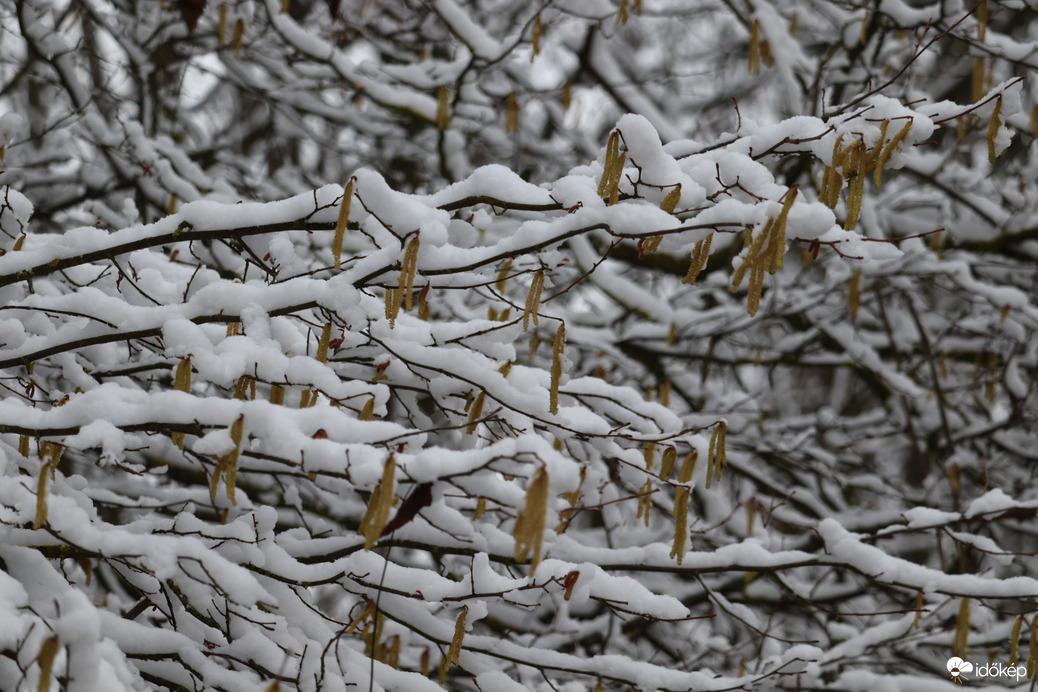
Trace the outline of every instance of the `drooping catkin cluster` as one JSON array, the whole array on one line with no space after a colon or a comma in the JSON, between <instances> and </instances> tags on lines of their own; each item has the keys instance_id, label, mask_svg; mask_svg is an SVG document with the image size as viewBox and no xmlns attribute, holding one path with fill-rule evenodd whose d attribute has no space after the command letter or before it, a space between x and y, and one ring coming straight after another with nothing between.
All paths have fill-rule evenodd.
<instances>
[{"instance_id":1,"label":"drooping catkin cluster","mask_svg":"<svg viewBox=\"0 0 1038 692\"><path fill-rule=\"evenodd\" d=\"M626 153L620 151L620 134L618 130L614 130L610 135L607 142L606 155L603 174L598 191L599 197L608 197L608 204L613 205L618 202L619 186L626 161Z\"/></svg>"},{"instance_id":2,"label":"drooping catkin cluster","mask_svg":"<svg viewBox=\"0 0 1038 692\"><path fill-rule=\"evenodd\" d=\"M232 450L219 458L213 472L210 482L210 501L215 501L218 485L222 474L224 478L227 497L233 505L236 505L236 480L239 458L242 445L244 425L244 415L239 415L230 427L229 434L234 446Z\"/></svg>"},{"instance_id":3,"label":"drooping catkin cluster","mask_svg":"<svg viewBox=\"0 0 1038 692\"><path fill-rule=\"evenodd\" d=\"M910 118L888 142L886 138L892 121L888 119L881 122L879 138L870 152L860 137L843 146L843 134L838 136L834 145L831 165L824 170L819 193L819 201L832 209L836 208L844 182L848 180L847 214L844 226L846 230L854 230L860 217L865 178L871 171L874 176L874 183L878 188L882 183L882 171L910 133L914 121Z\"/></svg>"},{"instance_id":4,"label":"drooping catkin cluster","mask_svg":"<svg viewBox=\"0 0 1038 692\"><path fill-rule=\"evenodd\" d=\"M523 325L524 331L530 329L531 321L534 326L539 326L539 319L538 312L544 284L544 274L543 270L538 270L534 275L527 297L523 317ZM504 279L499 277L498 282L503 293Z\"/></svg>"},{"instance_id":5,"label":"drooping catkin cluster","mask_svg":"<svg viewBox=\"0 0 1038 692\"><path fill-rule=\"evenodd\" d=\"M747 309L751 316L755 315L759 306L765 272L773 274L782 267L785 251L787 218L799 191L795 185L786 193L782 209L777 217L769 218L754 237L748 228L746 238L746 250L742 263L734 273L732 281L732 291L737 290L746 274L749 273ZM694 254L693 265L697 261Z\"/></svg>"},{"instance_id":6,"label":"drooping catkin cluster","mask_svg":"<svg viewBox=\"0 0 1038 692\"><path fill-rule=\"evenodd\" d=\"M679 486L675 493L674 509L675 521L675 535L670 557L676 558L678 565L682 564L688 537L688 508L691 492L687 485L692 480L698 455L697 450L692 450L684 459L678 474L678 482L683 485Z\"/></svg>"},{"instance_id":7,"label":"drooping catkin cluster","mask_svg":"<svg viewBox=\"0 0 1038 692\"><path fill-rule=\"evenodd\" d=\"M718 483L721 479L721 469L727 467L726 442L727 423L721 420L714 429L709 443L708 462L705 486L708 490L715 479Z\"/></svg>"},{"instance_id":8,"label":"drooping catkin cluster","mask_svg":"<svg viewBox=\"0 0 1038 692\"><path fill-rule=\"evenodd\" d=\"M643 257L656 251L664 238L663 234L659 234L640 239L637 244L638 254L639 258ZM679 182L664 198L660 205L660 209L668 213L673 213L676 206L681 197L681 191L682 187Z\"/></svg>"},{"instance_id":9,"label":"drooping catkin cluster","mask_svg":"<svg viewBox=\"0 0 1038 692\"><path fill-rule=\"evenodd\" d=\"M174 380L174 387L176 391L186 392L190 392L191 386L191 364L190 357L180 360L175 371ZM185 436L183 432L173 432L171 435L171 440L178 448L183 449L184 445Z\"/></svg>"},{"instance_id":10,"label":"drooping catkin cluster","mask_svg":"<svg viewBox=\"0 0 1038 692\"><path fill-rule=\"evenodd\" d=\"M381 480L372 493L364 516L361 521L358 533L365 538L364 549L369 550L375 545L387 523L392 507L394 496L395 477L396 465L395 457L391 454L386 462Z\"/></svg>"},{"instance_id":11,"label":"drooping catkin cluster","mask_svg":"<svg viewBox=\"0 0 1038 692\"><path fill-rule=\"evenodd\" d=\"M524 505L517 518L514 529L515 549L515 557L517 561L525 561L532 554L530 572L535 570L541 558L542 544L547 510L549 487L549 477L545 468L538 468L528 485Z\"/></svg>"},{"instance_id":12,"label":"drooping catkin cluster","mask_svg":"<svg viewBox=\"0 0 1038 692\"><path fill-rule=\"evenodd\" d=\"M341 270L341 259L342 249L349 218L352 200L354 180L351 178L345 187L335 228L332 247L334 260L334 266L336 270Z\"/></svg>"},{"instance_id":13,"label":"drooping catkin cluster","mask_svg":"<svg viewBox=\"0 0 1038 692\"><path fill-rule=\"evenodd\" d=\"M395 328L395 321L402 306L406 311L411 311L413 307L413 292L417 269L417 259L420 247L420 236L416 233L408 243L405 248L401 263L397 289L386 288L386 303L385 314L390 323L390 328Z\"/></svg>"},{"instance_id":14,"label":"drooping catkin cluster","mask_svg":"<svg viewBox=\"0 0 1038 692\"><path fill-rule=\"evenodd\" d=\"M562 377L565 354L565 322L560 322L555 338L553 346L553 354L550 378L550 390L549 407L552 414L558 414L559 396L559 390L560 382Z\"/></svg>"},{"instance_id":15,"label":"drooping catkin cluster","mask_svg":"<svg viewBox=\"0 0 1038 692\"><path fill-rule=\"evenodd\" d=\"M694 247L689 268L682 282L694 285L698 277L704 268L709 257L713 236L713 232L710 235L696 243Z\"/></svg>"}]
</instances>

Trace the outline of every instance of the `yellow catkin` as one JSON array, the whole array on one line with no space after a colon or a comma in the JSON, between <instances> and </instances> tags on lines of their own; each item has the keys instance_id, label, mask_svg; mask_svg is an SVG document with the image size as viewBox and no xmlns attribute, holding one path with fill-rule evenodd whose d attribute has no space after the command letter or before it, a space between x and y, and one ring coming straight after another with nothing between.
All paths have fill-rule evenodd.
<instances>
[{"instance_id":1,"label":"yellow catkin","mask_svg":"<svg viewBox=\"0 0 1038 692\"><path fill-rule=\"evenodd\" d=\"M235 22L232 34L231 43L231 48L235 53L240 52L243 46L243 42L245 30L245 24L243 18L238 18Z\"/></svg>"},{"instance_id":2,"label":"yellow catkin","mask_svg":"<svg viewBox=\"0 0 1038 692\"><path fill-rule=\"evenodd\" d=\"M560 104L563 107L564 111L568 111L572 104L572 86L570 83L566 83L561 90L559 98Z\"/></svg>"},{"instance_id":3,"label":"yellow catkin","mask_svg":"<svg viewBox=\"0 0 1038 692\"><path fill-rule=\"evenodd\" d=\"M345 187L335 228L332 247L335 270L341 270L341 257L344 239L348 224L353 193L353 180L351 179Z\"/></svg>"},{"instance_id":4,"label":"yellow catkin","mask_svg":"<svg viewBox=\"0 0 1038 692\"><path fill-rule=\"evenodd\" d=\"M542 544L546 517L549 487L549 476L544 468L538 468L528 485L524 505L517 518L514 531L515 545L515 560L522 562L532 555L530 570L533 572L541 559Z\"/></svg>"},{"instance_id":5,"label":"yellow catkin","mask_svg":"<svg viewBox=\"0 0 1038 692\"><path fill-rule=\"evenodd\" d=\"M614 166L614 171L609 191L609 198L608 205L612 206L618 203L619 199L619 184L622 177L622 173L626 160L626 153L621 153L617 162Z\"/></svg>"},{"instance_id":6,"label":"yellow catkin","mask_svg":"<svg viewBox=\"0 0 1038 692\"><path fill-rule=\"evenodd\" d=\"M832 157L832 164L827 170L829 174L829 179L823 186L823 194L820 194L819 200L831 209L835 208L839 200L839 196L842 189L845 176L841 172L844 166L845 155L842 146L843 136L842 134L837 137L835 142Z\"/></svg>"},{"instance_id":7,"label":"yellow catkin","mask_svg":"<svg viewBox=\"0 0 1038 692\"><path fill-rule=\"evenodd\" d=\"M37 656L37 663L40 669L37 692L49 692L51 684L53 665L59 651L59 640L57 636L52 636L44 641Z\"/></svg>"},{"instance_id":8,"label":"yellow catkin","mask_svg":"<svg viewBox=\"0 0 1038 692\"><path fill-rule=\"evenodd\" d=\"M468 612L468 608L466 607L461 609L456 620L454 634L448 651L447 658L453 665L459 665L459 659L462 648L466 627L466 621Z\"/></svg>"},{"instance_id":9,"label":"yellow catkin","mask_svg":"<svg viewBox=\"0 0 1038 692\"><path fill-rule=\"evenodd\" d=\"M650 440L646 445L643 451L643 457L645 461L646 471L651 472L654 466L655 458L656 442Z\"/></svg>"},{"instance_id":10,"label":"yellow catkin","mask_svg":"<svg viewBox=\"0 0 1038 692\"><path fill-rule=\"evenodd\" d=\"M290 9L291 0L281 0L281 7L280 12L283 14L288 13Z\"/></svg>"},{"instance_id":11,"label":"yellow catkin","mask_svg":"<svg viewBox=\"0 0 1038 692\"><path fill-rule=\"evenodd\" d=\"M688 488L681 487L676 490L674 507L675 523L675 533L670 557L676 559L678 565L682 565L688 538L688 507L690 495Z\"/></svg>"},{"instance_id":12,"label":"yellow catkin","mask_svg":"<svg viewBox=\"0 0 1038 692\"><path fill-rule=\"evenodd\" d=\"M236 498L236 481L239 459L242 446L244 425L244 415L240 415L232 424L229 431L231 439L235 446L232 451L220 458L220 463L224 468L227 497L233 505L237 505Z\"/></svg>"},{"instance_id":13,"label":"yellow catkin","mask_svg":"<svg viewBox=\"0 0 1038 692\"><path fill-rule=\"evenodd\" d=\"M774 224L774 219L769 218L755 237L751 228L747 227L744 245L743 261L733 274L731 291L735 292L740 286L745 275L756 266L757 260Z\"/></svg>"},{"instance_id":14,"label":"yellow catkin","mask_svg":"<svg viewBox=\"0 0 1038 692\"><path fill-rule=\"evenodd\" d=\"M191 386L191 365L190 358L184 358L179 361L175 371L174 380L174 387L176 391L186 392L190 392ZM184 448L185 433L181 432L173 432L171 435L171 441L180 449Z\"/></svg>"},{"instance_id":15,"label":"yellow catkin","mask_svg":"<svg viewBox=\"0 0 1038 692\"><path fill-rule=\"evenodd\" d=\"M890 119L884 119L881 124L879 136L873 148L866 157L865 170L874 170L879 159L882 153L885 149L885 145L886 137L890 122Z\"/></svg>"},{"instance_id":16,"label":"yellow catkin","mask_svg":"<svg viewBox=\"0 0 1038 692\"><path fill-rule=\"evenodd\" d=\"M848 303L851 313L852 321L856 321L858 315L860 304L860 284L862 275L862 271L859 267L852 275L849 281L848 290Z\"/></svg>"},{"instance_id":17,"label":"yellow catkin","mask_svg":"<svg viewBox=\"0 0 1038 692\"><path fill-rule=\"evenodd\" d=\"M762 292L765 270L765 266L759 262L751 268L748 288L747 303L747 311L750 316L755 316L759 309Z\"/></svg>"},{"instance_id":18,"label":"yellow catkin","mask_svg":"<svg viewBox=\"0 0 1038 692\"><path fill-rule=\"evenodd\" d=\"M531 45L532 47L531 62L533 62L539 54L541 49L541 40L543 28L541 16L539 13L534 19L531 25Z\"/></svg>"},{"instance_id":19,"label":"yellow catkin","mask_svg":"<svg viewBox=\"0 0 1038 692\"><path fill-rule=\"evenodd\" d=\"M248 375L242 375L237 381L233 398L240 400L244 400L248 398L250 383L255 384Z\"/></svg>"},{"instance_id":20,"label":"yellow catkin","mask_svg":"<svg viewBox=\"0 0 1038 692\"><path fill-rule=\"evenodd\" d=\"M510 92L506 100L505 109L505 120L504 129L506 133L513 133L519 130L520 122L520 106L515 92Z\"/></svg>"},{"instance_id":21,"label":"yellow catkin","mask_svg":"<svg viewBox=\"0 0 1038 692\"><path fill-rule=\"evenodd\" d=\"M400 297L400 289L387 287L385 298L385 317L389 320L391 329L395 327L395 322L399 314L401 304Z\"/></svg>"},{"instance_id":22,"label":"yellow catkin","mask_svg":"<svg viewBox=\"0 0 1038 692\"><path fill-rule=\"evenodd\" d=\"M726 436L727 426L726 422L721 421L715 427L711 437L709 448L709 459L717 481L721 481L721 469L727 466L726 445Z\"/></svg>"},{"instance_id":23,"label":"yellow catkin","mask_svg":"<svg viewBox=\"0 0 1038 692\"><path fill-rule=\"evenodd\" d=\"M682 564L688 535L687 526L688 505L690 497L690 490L686 487L678 487L675 496L675 532L674 541L670 557L676 558L678 565ZM692 480L698 456L697 452L693 450L685 456L678 474L678 483L687 484Z\"/></svg>"},{"instance_id":24,"label":"yellow catkin","mask_svg":"<svg viewBox=\"0 0 1038 692\"><path fill-rule=\"evenodd\" d=\"M893 154L906 138L911 130L914 120L910 119L898 132L884 148L875 163L874 180L876 187L880 187L882 183L882 171L889 161Z\"/></svg>"},{"instance_id":25,"label":"yellow catkin","mask_svg":"<svg viewBox=\"0 0 1038 692\"><path fill-rule=\"evenodd\" d=\"M450 96L450 91L448 87L444 86L437 89L437 100L436 123L438 129L445 130L449 128L450 124L450 106L449 102Z\"/></svg>"},{"instance_id":26,"label":"yellow catkin","mask_svg":"<svg viewBox=\"0 0 1038 692\"><path fill-rule=\"evenodd\" d=\"M40 469L40 474L38 479L36 512L33 525L34 530L38 529L47 522L48 514L47 489L48 482L57 463L53 460L46 460Z\"/></svg>"},{"instance_id":27,"label":"yellow catkin","mask_svg":"<svg viewBox=\"0 0 1038 692\"><path fill-rule=\"evenodd\" d=\"M620 155L619 150L619 132L615 130L609 134L606 149L606 155L603 170L603 174L599 184L598 193L599 197L605 197L609 191L612 180L613 170Z\"/></svg>"},{"instance_id":28,"label":"yellow catkin","mask_svg":"<svg viewBox=\"0 0 1038 692\"><path fill-rule=\"evenodd\" d=\"M30 439L28 435L21 435L19 438L18 453L23 457L28 458L30 454Z\"/></svg>"},{"instance_id":29,"label":"yellow catkin","mask_svg":"<svg viewBox=\"0 0 1038 692\"><path fill-rule=\"evenodd\" d=\"M985 387L985 393L986 399L990 402L994 400L997 393L997 386L999 379L999 358L998 354L994 352L989 352L987 360L987 375Z\"/></svg>"},{"instance_id":30,"label":"yellow catkin","mask_svg":"<svg viewBox=\"0 0 1038 692\"><path fill-rule=\"evenodd\" d=\"M485 391L481 391L471 405L469 411L468 424L465 432L470 435L476 432L485 401Z\"/></svg>"},{"instance_id":31,"label":"yellow catkin","mask_svg":"<svg viewBox=\"0 0 1038 692\"><path fill-rule=\"evenodd\" d=\"M769 248L769 272L774 274L777 269L783 268L786 242L786 228L789 213L798 195L798 189L795 185L787 191L781 210L773 225Z\"/></svg>"},{"instance_id":32,"label":"yellow catkin","mask_svg":"<svg viewBox=\"0 0 1038 692\"><path fill-rule=\"evenodd\" d=\"M643 519L646 527L650 526L652 505L652 495L654 491L652 477L646 479L638 494L638 507L636 517L638 519Z\"/></svg>"},{"instance_id":33,"label":"yellow catkin","mask_svg":"<svg viewBox=\"0 0 1038 692\"><path fill-rule=\"evenodd\" d=\"M374 397L370 397L365 403L358 417L361 421L369 421L374 419L374 409L375 401Z\"/></svg>"},{"instance_id":34,"label":"yellow catkin","mask_svg":"<svg viewBox=\"0 0 1038 692\"><path fill-rule=\"evenodd\" d=\"M986 32L988 24L988 11L987 0L982 0L977 6L976 10L977 28L977 39L980 43L984 43L986 39Z\"/></svg>"},{"instance_id":35,"label":"yellow catkin","mask_svg":"<svg viewBox=\"0 0 1038 692\"><path fill-rule=\"evenodd\" d=\"M660 208L667 213L673 213L679 200L680 200L682 192L682 187L679 182L664 198L660 205Z\"/></svg>"},{"instance_id":36,"label":"yellow catkin","mask_svg":"<svg viewBox=\"0 0 1038 692\"><path fill-rule=\"evenodd\" d=\"M382 479L371 494L366 512L361 522L358 533L365 538L364 550L370 550L379 539L388 521L393 504L396 463L394 456L390 455L384 467Z\"/></svg>"},{"instance_id":37,"label":"yellow catkin","mask_svg":"<svg viewBox=\"0 0 1038 692\"><path fill-rule=\"evenodd\" d=\"M1029 650L1029 654L1026 667L1032 677L1038 677L1038 614L1032 618L1030 629Z\"/></svg>"},{"instance_id":38,"label":"yellow catkin","mask_svg":"<svg viewBox=\"0 0 1038 692\"><path fill-rule=\"evenodd\" d=\"M672 474L677 458L677 450L673 447L669 446L664 449L662 456L660 475L660 478L665 480Z\"/></svg>"},{"instance_id":39,"label":"yellow catkin","mask_svg":"<svg viewBox=\"0 0 1038 692\"><path fill-rule=\"evenodd\" d=\"M1024 619L1021 614L1015 621L1010 636L1010 654L1008 664L1010 666L1016 666L1019 659L1019 640Z\"/></svg>"},{"instance_id":40,"label":"yellow catkin","mask_svg":"<svg viewBox=\"0 0 1038 692\"><path fill-rule=\"evenodd\" d=\"M665 380L660 384L659 393L659 403L666 407L670 406L672 386L670 380ZM668 337L668 343L672 344L677 340ZM673 330L674 325L671 325Z\"/></svg>"},{"instance_id":41,"label":"yellow catkin","mask_svg":"<svg viewBox=\"0 0 1038 692\"><path fill-rule=\"evenodd\" d=\"M919 629L921 620L924 610L923 610L925 602L924 597L924 593L920 590L917 594L914 607L915 613L913 624L913 629Z\"/></svg>"},{"instance_id":42,"label":"yellow catkin","mask_svg":"<svg viewBox=\"0 0 1038 692\"><path fill-rule=\"evenodd\" d=\"M284 405L286 389L281 385L271 385L269 400L271 404L278 405Z\"/></svg>"},{"instance_id":43,"label":"yellow catkin","mask_svg":"<svg viewBox=\"0 0 1038 692\"><path fill-rule=\"evenodd\" d=\"M854 230L858 222L862 205L864 189L864 182L866 173L864 169L865 145L859 140L856 144L852 144L852 150L849 164L851 171L847 202L847 216L844 227L847 230Z\"/></svg>"},{"instance_id":44,"label":"yellow catkin","mask_svg":"<svg viewBox=\"0 0 1038 692\"><path fill-rule=\"evenodd\" d=\"M1002 106L1002 97L998 96L992 113L987 132L987 139L989 163L994 164L997 155L996 148L996 138L1002 126L1001 110Z\"/></svg>"},{"instance_id":45,"label":"yellow catkin","mask_svg":"<svg viewBox=\"0 0 1038 692\"><path fill-rule=\"evenodd\" d=\"M523 326L524 330L529 330L531 323L535 326L539 325L538 311L544 284L544 272L540 269L534 275L527 298L523 318Z\"/></svg>"},{"instance_id":46,"label":"yellow catkin","mask_svg":"<svg viewBox=\"0 0 1038 692\"><path fill-rule=\"evenodd\" d=\"M565 355L565 323L560 322L555 338L553 346L553 356L551 369L550 390L550 411L553 415L558 413L559 397L559 387L563 371L563 364Z\"/></svg>"},{"instance_id":47,"label":"yellow catkin","mask_svg":"<svg viewBox=\"0 0 1038 692\"><path fill-rule=\"evenodd\" d=\"M953 643L953 655L961 658L965 660L968 656L968 643L970 612L970 598L962 598L958 615Z\"/></svg>"},{"instance_id":48,"label":"yellow catkin","mask_svg":"<svg viewBox=\"0 0 1038 692\"><path fill-rule=\"evenodd\" d=\"M430 292L430 286L428 283L419 293L419 301L417 314L420 320L428 321L430 316L430 308L428 300L428 296Z\"/></svg>"},{"instance_id":49,"label":"yellow catkin","mask_svg":"<svg viewBox=\"0 0 1038 692\"><path fill-rule=\"evenodd\" d=\"M486 498L481 496L477 501L476 509L473 516L473 520L477 520L483 517L486 513Z\"/></svg>"},{"instance_id":50,"label":"yellow catkin","mask_svg":"<svg viewBox=\"0 0 1038 692\"><path fill-rule=\"evenodd\" d=\"M615 22L616 25L623 25L627 23L629 19L629 0L621 0L616 17Z\"/></svg>"},{"instance_id":51,"label":"yellow catkin","mask_svg":"<svg viewBox=\"0 0 1038 692\"><path fill-rule=\"evenodd\" d=\"M713 233L696 243L694 247L690 264L688 271L683 279L683 283L694 285L705 266L709 256L713 237Z\"/></svg>"},{"instance_id":52,"label":"yellow catkin","mask_svg":"<svg viewBox=\"0 0 1038 692\"><path fill-rule=\"evenodd\" d=\"M986 93L987 79L986 59L982 57L975 57L973 66L971 89L972 93L972 100L975 102L980 101Z\"/></svg>"},{"instance_id":53,"label":"yellow catkin","mask_svg":"<svg viewBox=\"0 0 1038 692\"><path fill-rule=\"evenodd\" d=\"M170 194L167 209L167 214L171 215L177 212L178 204L179 202L177 193Z\"/></svg>"},{"instance_id":54,"label":"yellow catkin","mask_svg":"<svg viewBox=\"0 0 1038 692\"><path fill-rule=\"evenodd\" d=\"M528 358L529 362L533 362L540 347L541 339L538 331L533 331L530 337L528 349L529 351Z\"/></svg>"},{"instance_id":55,"label":"yellow catkin","mask_svg":"<svg viewBox=\"0 0 1038 692\"><path fill-rule=\"evenodd\" d=\"M405 310L411 311L413 307L413 288L417 270L417 259L420 247L420 237L416 234L409 242L405 249L401 265L401 270L398 289L403 300Z\"/></svg>"},{"instance_id":56,"label":"yellow catkin","mask_svg":"<svg viewBox=\"0 0 1038 692\"><path fill-rule=\"evenodd\" d=\"M500 294L504 294L506 287L510 271L513 264L513 260L508 258L502 265L498 272L495 284L495 287Z\"/></svg>"},{"instance_id":57,"label":"yellow catkin","mask_svg":"<svg viewBox=\"0 0 1038 692\"><path fill-rule=\"evenodd\" d=\"M931 251L935 254L938 259L941 259L943 255L944 237L943 231L939 231L928 236L927 244Z\"/></svg>"},{"instance_id":58,"label":"yellow catkin","mask_svg":"<svg viewBox=\"0 0 1038 692\"><path fill-rule=\"evenodd\" d=\"M639 240L638 245L638 256L641 258L656 251L663 240L663 235L655 235Z\"/></svg>"},{"instance_id":59,"label":"yellow catkin","mask_svg":"<svg viewBox=\"0 0 1038 692\"><path fill-rule=\"evenodd\" d=\"M218 20L218 45L222 46L227 43L227 29L228 9L228 5L225 3L220 6Z\"/></svg>"},{"instance_id":60,"label":"yellow catkin","mask_svg":"<svg viewBox=\"0 0 1038 692\"><path fill-rule=\"evenodd\" d=\"M760 25L758 20L755 19L751 22L748 55L748 70L751 75L758 75L761 71L761 48Z\"/></svg>"},{"instance_id":61,"label":"yellow catkin","mask_svg":"<svg viewBox=\"0 0 1038 692\"><path fill-rule=\"evenodd\" d=\"M330 340L332 329L332 325L330 322L323 325L321 335L318 342L317 351L315 357L317 361L323 363L327 362Z\"/></svg>"}]
</instances>

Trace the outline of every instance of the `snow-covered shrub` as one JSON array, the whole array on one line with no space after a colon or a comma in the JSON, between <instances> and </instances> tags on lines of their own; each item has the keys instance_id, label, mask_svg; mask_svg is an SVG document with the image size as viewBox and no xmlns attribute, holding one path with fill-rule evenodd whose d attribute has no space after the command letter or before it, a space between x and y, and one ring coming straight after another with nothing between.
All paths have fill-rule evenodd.
<instances>
[{"instance_id":1,"label":"snow-covered shrub","mask_svg":"<svg viewBox=\"0 0 1038 692\"><path fill-rule=\"evenodd\" d=\"M197 1L0 0L0 145L5 167L0 184L0 688L91 690L515 690L950 689L948 658L1018 662L1038 673L1035 529L1038 164L1033 143L1034 13L1010 3L673 2L666 0Z\"/></svg>"}]
</instances>

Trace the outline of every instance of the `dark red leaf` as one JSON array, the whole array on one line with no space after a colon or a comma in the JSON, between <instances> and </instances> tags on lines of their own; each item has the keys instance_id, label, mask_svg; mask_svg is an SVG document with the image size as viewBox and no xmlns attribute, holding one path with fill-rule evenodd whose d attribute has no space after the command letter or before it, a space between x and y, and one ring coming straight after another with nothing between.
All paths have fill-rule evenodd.
<instances>
[{"instance_id":1,"label":"dark red leaf","mask_svg":"<svg viewBox=\"0 0 1038 692\"><path fill-rule=\"evenodd\" d=\"M205 10L206 0L178 0L178 7L189 32L193 33L197 25L199 19Z\"/></svg>"},{"instance_id":2,"label":"dark red leaf","mask_svg":"<svg viewBox=\"0 0 1038 692\"><path fill-rule=\"evenodd\" d=\"M383 537L402 527L413 519L421 509L429 506L432 501L432 483L422 483L414 489L401 505L396 515L385 527L379 537Z\"/></svg>"}]
</instances>

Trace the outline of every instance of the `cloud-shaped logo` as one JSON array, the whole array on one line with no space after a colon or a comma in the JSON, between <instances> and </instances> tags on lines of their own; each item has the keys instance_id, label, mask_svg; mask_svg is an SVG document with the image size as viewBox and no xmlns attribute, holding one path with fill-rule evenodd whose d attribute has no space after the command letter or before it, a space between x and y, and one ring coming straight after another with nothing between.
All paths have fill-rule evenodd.
<instances>
[{"instance_id":1,"label":"cloud-shaped logo","mask_svg":"<svg viewBox=\"0 0 1038 692\"><path fill-rule=\"evenodd\" d=\"M973 671L973 664L962 659L958 657L952 657L947 662L946 667L952 677L955 678L964 673L969 673Z\"/></svg>"}]
</instances>

